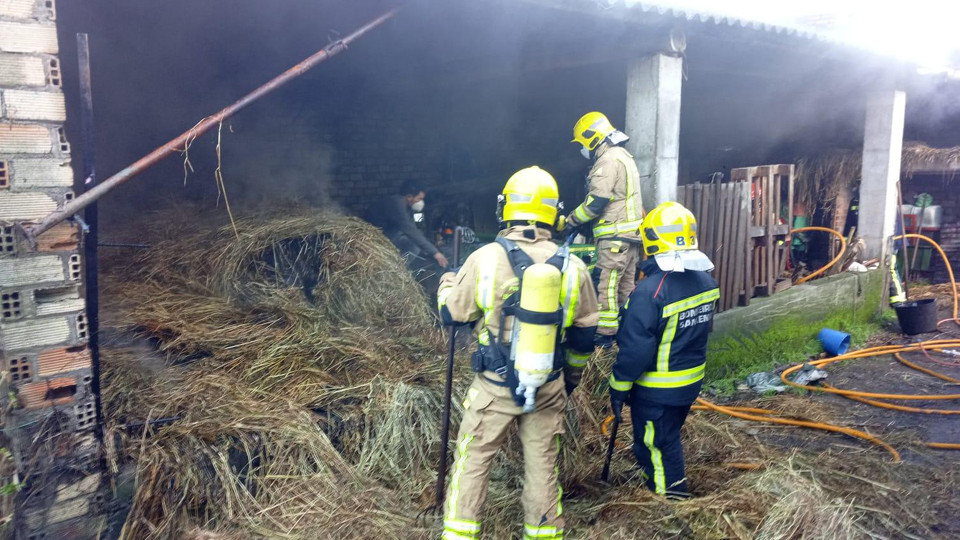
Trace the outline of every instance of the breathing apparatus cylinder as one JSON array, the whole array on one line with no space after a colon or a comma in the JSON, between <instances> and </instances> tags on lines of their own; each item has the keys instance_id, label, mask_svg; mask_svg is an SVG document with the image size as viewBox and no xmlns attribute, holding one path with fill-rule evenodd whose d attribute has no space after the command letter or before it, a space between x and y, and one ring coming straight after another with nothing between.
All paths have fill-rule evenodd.
<instances>
[{"instance_id":1,"label":"breathing apparatus cylinder","mask_svg":"<svg viewBox=\"0 0 960 540\"><path fill-rule=\"evenodd\" d=\"M512 331L511 354L519 383L516 392L524 397L523 411L527 413L536 410L535 398L537 389L545 383L553 370L558 329L558 324L540 324L522 320L524 318L519 316L515 319ZM523 274L519 305L521 309L532 314L548 316L558 312L561 286L561 273L554 265L539 263L528 267Z\"/></svg>"}]
</instances>

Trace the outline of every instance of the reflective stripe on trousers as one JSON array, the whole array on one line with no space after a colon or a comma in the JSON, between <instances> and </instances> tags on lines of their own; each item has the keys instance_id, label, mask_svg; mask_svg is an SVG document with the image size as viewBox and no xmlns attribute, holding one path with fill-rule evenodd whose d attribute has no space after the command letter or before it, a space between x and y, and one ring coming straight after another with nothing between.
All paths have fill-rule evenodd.
<instances>
[{"instance_id":1,"label":"reflective stripe on trousers","mask_svg":"<svg viewBox=\"0 0 960 540\"><path fill-rule=\"evenodd\" d=\"M661 451L654 445L655 433L655 428L652 421L646 421L644 429L644 435L643 440L644 444L649 451L652 465L652 478L655 487L654 492L660 494L664 494L666 490L665 477Z\"/></svg>"},{"instance_id":2,"label":"reflective stripe on trousers","mask_svg":"<svg viewBox=\"0 0 960 540\"><path fill-rule=\"evenodd\" d=\"M647 401L632 395L629 404L634 433L633 451L639 465L646 475L645 482L648 488L661 495L676 496L688 494L681 437L681 430L691 406L669 406Z\"/></svg>"}]
</instances>

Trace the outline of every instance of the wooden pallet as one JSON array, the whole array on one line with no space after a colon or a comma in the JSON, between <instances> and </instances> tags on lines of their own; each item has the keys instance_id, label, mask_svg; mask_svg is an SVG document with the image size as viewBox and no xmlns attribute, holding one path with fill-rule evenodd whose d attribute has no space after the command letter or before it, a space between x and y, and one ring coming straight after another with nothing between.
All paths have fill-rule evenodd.
<instances>
[{"instance_id":1,"label":"wooden pallet","mask_svg":"<svg viewBox=\"0 0 960 540\"><path fill-rule=\"evenodd\" d=\"M767 296L784 287L785 283L778 283L777 279L785 269L789 252L793 199L793 165L772 165L732 170L732 181L727 183L692 184L678 187L678 201L692 211L697 218L700 249L710 257L716 267L713 274L721 289L720 311L743 305L748 305L754 296Z\"/></svg>"},{"instance_id":2,"label":"wooden pallet","mask_svg":"<svg viewBox=\"0 0 960 540\"><path fill-rule=\"evenodd\" d=\"M744 183L680 185L679 194L680 202L694 213L698 221L698 237L700 248L713 261L715 268L713 274L721 288L721 299L718 306L718 312L749 302L745 278L747 268L745 263L749 226L749 185Z\"/></svg>"},{"instance_id":3,"label":"wooden pallet","mask_svg":"<svg viewBox=\"0 0 960 540\"><path fill-rule=\"evenodd\" d=\"M754 295L765 296L773 295L778 286L778 280L786 268L790 245L790 230L793 218L794 178L794 165L769 165L755 167L732 169L731 176L733 181L748 183L751 187L750 207L751 205L749 271L752 277L746 287L754 289Z\"/></svg>"}]
</instances>

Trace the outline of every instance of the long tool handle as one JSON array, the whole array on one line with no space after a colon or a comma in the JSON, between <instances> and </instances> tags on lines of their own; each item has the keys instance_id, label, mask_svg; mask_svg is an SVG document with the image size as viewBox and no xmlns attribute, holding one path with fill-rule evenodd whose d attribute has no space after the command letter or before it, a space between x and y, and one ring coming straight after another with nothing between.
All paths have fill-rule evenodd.
<instances>
[{"instance_id":1,"label":"long tool handle","mask_svg":"<svg viewBox=\"0 0 960 540\"><path fill-rule=\"evenodd\" d=\"M608 444L605 462L601 475L601 480L605 482L608 480L610 467L615 446L616 439L620 423L620 420L614 419Z\"/></svg>"},{"instance_id":2,"label":"long tool handle","mask_svg":"<svg viewBox=\"0 0 960 540\"><path fill-rule=\"evenodd\" d=\"M916 273L916 264L917 254L920 248L920 242L917 241L911 256L909 266L906 268L913 268ZM922 230L923 218L926 210L926 206L923 206L920 213L917 218L917 223L916 230L917 234L923 234ZM910 279L909 271L904 278L904 283ZM906 260L906 251L904 254L904 260ZM904 231L904 235L907 235L906 231Z\"/></svg>"},{"instance_id":3,"label":"long tool handle","mask_svg":"<svg viewBox=\"0 0 960 540\"><path fill-rule=\"evenodd\" d=\"M462 239L463 227L457 225L454 230L452 252L452 260L453 258L452 268L458 268L460 265L460 250Z\"/></svg>"},{"instance_id":4,"label":"long tool handle","mask_svg":"<svg viewBox=\"0 0 960 540\"><path fill-rule=\"evenodd\" d=\"M444 404L441 427L441 441L440 456L437 470L438 474L436 486L435 503L437 508L441 508L443 503L447 470L447 460L449 436L451 409L453 373L456 341L456 326L450 325L450 331L449 352L447 361L444 394Z\"/></svg>"},{"instance_id":5,"label":"long tool handle","mask_svg":"<svg viewBox=\"0 0 960 540\"><path fill-rule=\"evenodd\" d=\"M909 292L907 283L909 275L910 264L908 260L907 242L906 235L908 234L905 228L905 221L903 215L903 205L902 190L900 181L897 181L898 209L898 216L900 221L902 238L902 244L904 267L903 287L905 300L909 300Z\"/></svg>"}]
</instances>

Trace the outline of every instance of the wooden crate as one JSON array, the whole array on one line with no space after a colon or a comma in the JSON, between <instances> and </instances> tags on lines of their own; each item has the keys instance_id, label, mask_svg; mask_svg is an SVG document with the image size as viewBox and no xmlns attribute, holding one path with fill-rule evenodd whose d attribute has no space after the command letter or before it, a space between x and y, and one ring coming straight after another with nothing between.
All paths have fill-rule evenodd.
<instances>
[{"instance_id":1,"label":"wooden crate","mask_svg":"<svg viewBox=\"0 0 960 540\"><path fill-rule=\"evenodd\" d=\"M732 170L731 182L701 183L679 186L678 200L695 214L698 222L698 238L701 250L709 256L716 266L713 274L721 289L720 311L748 304L753 296L773 294L777 289L777 279L784 271L789 251L790 239L789 234L792 218L794 165L771 165Z\"/></svg>"}]
</instances>

